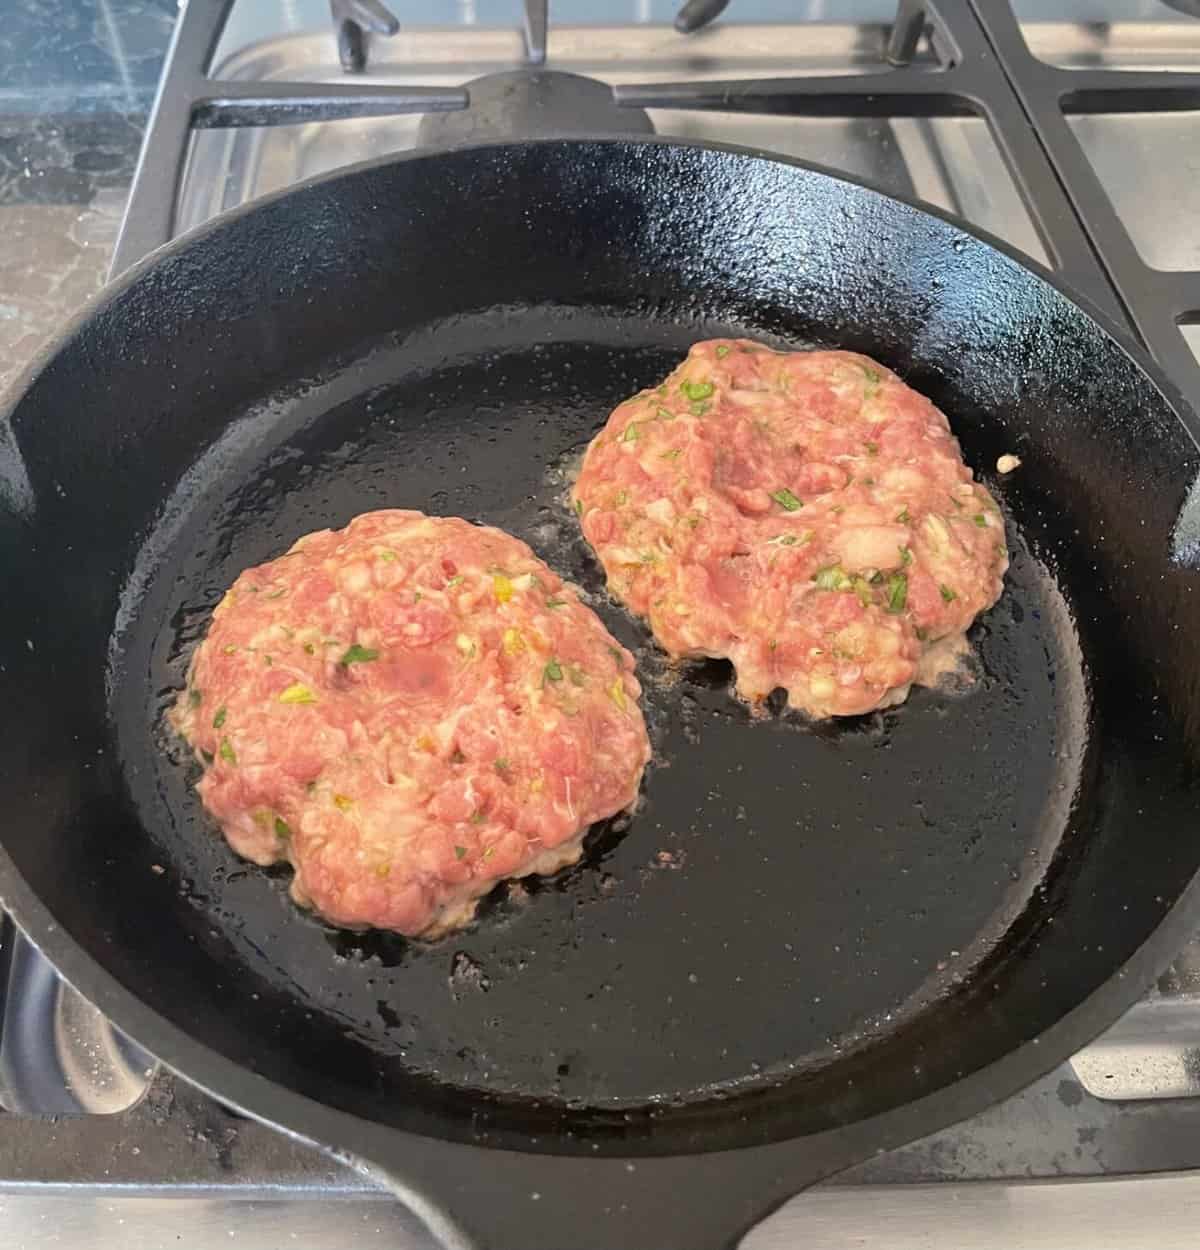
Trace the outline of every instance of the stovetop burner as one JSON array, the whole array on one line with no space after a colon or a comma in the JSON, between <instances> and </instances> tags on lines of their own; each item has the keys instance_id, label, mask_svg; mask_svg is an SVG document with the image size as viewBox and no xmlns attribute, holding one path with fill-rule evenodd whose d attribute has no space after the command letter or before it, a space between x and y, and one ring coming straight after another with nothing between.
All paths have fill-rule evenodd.
<instances>
[{"instance_id":1,"label":"stovetop burner","mask_svg":"<svg viewBox=\"0 0 1200 1250\"><path fill-rule=\"evenodd\" d=\"M545 2L527 0L520 33L479 27L429 30L399 23L378 0L332 0L337 59L328 32L272 38L226 58L219 78L208 77L233 0L192 0L182 9L113 266L116 274L180 230L246 199L352 160L423 145L515 136L650 132L739 143L814 159L959 213L1044 261L1145 344L1198 404L1200 369L1186 339L1200 315L1200 272L1150 267L1089 158L1101 123L1175 118L1200 107L1200 30L1180 17L1162 46L1196 49L1188 69L1108 68L1103 50L1119 47L1127 26L1052 25L1033 52L1010 6L990 0L902 0L893 21L813 25L710 24L726 6L722 0L688 0L674 15L676 30L704 32L685 40L664 24L549 29ZM95 1194L230 1194L257 1199L299 1194L357 1198L381 1194L374 1181L275 1131L238 1117L164 1071L59 980L5 919L0 922L0 1194L20 1188ZM1200 1098L1182 1097L1200 1092L1200 944L1192 944L1161 989L1101 1041L1020 1096L968 1123L874 1161L837 1180L837 1186L968 1179L996 1183L1031 1177L1090 1177L1200 1168ZM1193 0L1169 0L1182 13L1194 11Z\"/></svg>"}]
</instances>

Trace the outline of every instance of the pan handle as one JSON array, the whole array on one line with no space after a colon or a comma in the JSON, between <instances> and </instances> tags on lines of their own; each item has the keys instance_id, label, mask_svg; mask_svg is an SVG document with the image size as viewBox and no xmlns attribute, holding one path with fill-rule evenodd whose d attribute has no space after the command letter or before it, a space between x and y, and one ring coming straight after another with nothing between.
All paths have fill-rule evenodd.
<instances>
[{"instance_id":1,"label":"pan handle","mask_svg":"<svg viewBox=\"0 0 1200 1250\"><path fill-rule=\"evenodd\" d=\"M397 1150L373 1150L375 1161L360 1164L419 1215L447 1250L678 1250L733 1250L748 1231L789 1198L859 1159L827 1150L828 1136L818 1143L802 1140L725 1152L640 1159L541 1155L406 1138Z\"/></svg>"}]
</instances>

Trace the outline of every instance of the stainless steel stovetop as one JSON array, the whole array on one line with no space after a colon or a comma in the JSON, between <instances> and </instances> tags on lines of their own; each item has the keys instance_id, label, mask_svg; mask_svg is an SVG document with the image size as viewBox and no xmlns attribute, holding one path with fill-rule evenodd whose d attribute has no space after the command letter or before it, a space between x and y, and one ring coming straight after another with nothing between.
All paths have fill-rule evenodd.
<instances>
[{"instance_id":1,"label":"stainless steel stovetop","mask_svg":"<svg viewBox=\"0 0 1200 1250\"><path fill-rule=\"evenodd\" d=\"M374 1183L310 1147L233 1115L159 1067L73 992L5 922L0 937L0 1236L14 1246L322 1247L432 1247L420 1223ZM881 1157L793 1201L747 1237L746 1246L898 1247L1193 1247L1200 1208L1200 934L1152 993L1105 1036L1022 1095L962 1126ZM561 0L548 38L547 65L621 85L877 72L892 0L740 0L716 26L688 39L673 32L664 0ZM977 116L784 116L657 107L649 112L659 134L736 143L812 160L955 212L1049 265L1055 261L987 121ZM1200 270L1200 108L1074 113L1068 121L1144 264L1161 271ZM184 230L244 201L345 164L416 146L420 117L409 115L194 132L179 189L175 227ZM1200 22L1158 0L1020 0L1012 6L1033 56L1065 69L1200 71ZM369 68L357 83L449 87L521 64L527 52L516 5L484 0L440 0L392 38L371 44ZM344 81L323 0L239 0L217 50L215 76L244 83ZM1180 332L1200 355L1200 307ZM937 50L922 43L915 64L937 73Z\"/></svg>"}]
</instances>

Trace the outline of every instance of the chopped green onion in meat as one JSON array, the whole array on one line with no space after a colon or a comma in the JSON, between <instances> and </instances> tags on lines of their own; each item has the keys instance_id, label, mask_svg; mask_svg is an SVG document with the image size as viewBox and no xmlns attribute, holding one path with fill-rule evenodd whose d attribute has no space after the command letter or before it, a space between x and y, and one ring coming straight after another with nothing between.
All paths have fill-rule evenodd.
<instances>
[{"instance_id":1,"label":"chopped green onion in meat","mask_svg":"<svg viewBox=\"0 0 1200 1250\"><path fill-rule=\"evenodd\" d=\"M285 704L297 705L304 704L313 704L317 702L317 696L308 686L301 683L294 683L283 690L278 697L278 701Z\"/></svg>"},{"instance_id":2,"label":"chopped green onion in meat","mask_svg":"<svg viewBox=\"0 0 1200 1250\"><path fill-rule=\"evenodd\" d=\"M339 665L346 666L356 663L372 662L378 659L379 653L378 649L364 647L356 643L351 645L343 654L339 661ZM309 701L307 700L295 700L299 701Z\"/></svg>"},{"instance_id":3,"label":"chopped green onion in meat","mask_svg":"<svg viewBox=\"0 0 1200 1250\"><path fill-rule=\"evenodd\" d=\"M904 611L906 605L908 582L906 574L899 572L890 576L887 581L887 608L890 613L899 613Z\"/></svg>"},{"instance_id":4,"label":"chopped green onion in meat","mask_svg":"<svg viewBox=\"0 0 1200 1250\"><path fill-rule=\"evenodd\" d=\"M849 589L852 585L851 580L840 566L832 565L819 569L812 579L821 590L840 590Z\"/></svg>"}]
</instances>

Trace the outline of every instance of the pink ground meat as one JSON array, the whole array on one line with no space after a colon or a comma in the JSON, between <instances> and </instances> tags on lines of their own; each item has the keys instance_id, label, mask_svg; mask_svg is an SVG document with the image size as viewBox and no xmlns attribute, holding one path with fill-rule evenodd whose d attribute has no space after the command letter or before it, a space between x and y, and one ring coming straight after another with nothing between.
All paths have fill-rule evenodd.
<instances>
[{"instance_id":1,"label":"pink ground meat","mask_svg":"<svg viewBox=\"0 0 1200 1250\"><path fill-rule=\"evenodd\" d=\"M914 681L934 680L976 616L998 599L1008 562L1002 517L991 494L972 478L942 412L869 357L838 351L777 352L747 340L698 342L665 382L620 404L588 449L572 496L584 533L606 569L610 590L649 623L660 644L674 657L728 657L735 663L738 693L754 702L783 687L792 705L818 717L862 713L903 700Z\"/></svg>"},{"instance_id":2,"label":"pink ground meat","mask_svg":"<svg viewBox=\"0 0 1200 1250\"><path fill-rule=\"evenodd\" d=\"M277 560L243 572L215 610L210 628L195 654L172 720L206 767L197 790L236 852L261 865L286 860L294 866L293 896L336 924L434 936L470 921L478 899L503 878L554 871L577 858L588 826L633 805L650 752L632 661L594 614L524 543L498 530L409 511L380 511L356 517L344 530L309 533Z\"/></svg>"}]
</instances>

